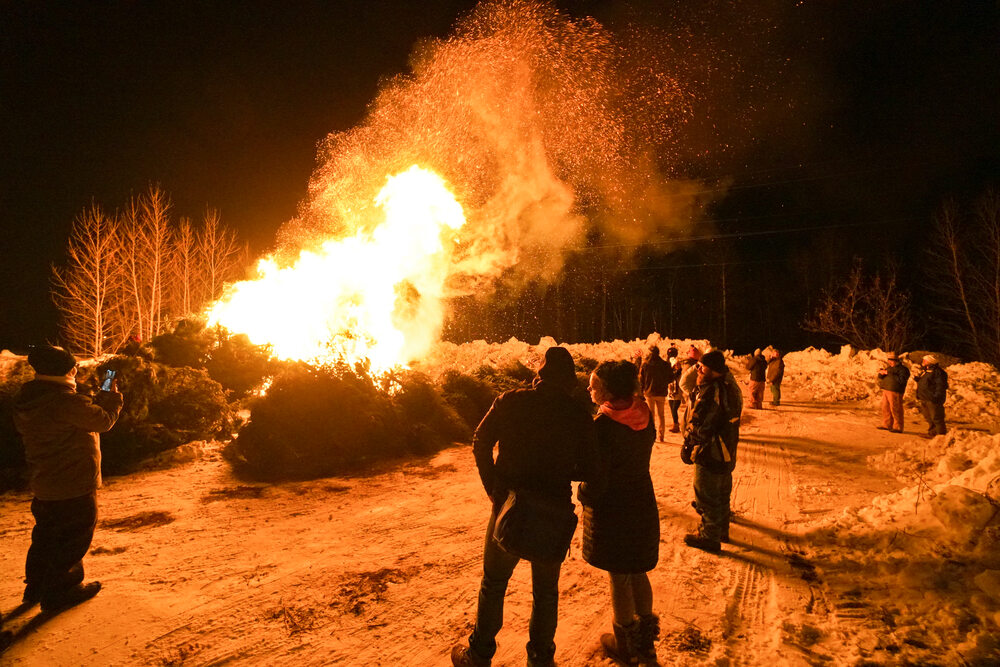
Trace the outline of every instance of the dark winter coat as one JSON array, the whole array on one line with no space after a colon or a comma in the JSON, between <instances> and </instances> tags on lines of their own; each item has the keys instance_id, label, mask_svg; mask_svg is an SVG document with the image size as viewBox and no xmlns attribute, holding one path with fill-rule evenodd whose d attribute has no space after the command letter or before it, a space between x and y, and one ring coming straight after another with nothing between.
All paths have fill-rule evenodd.
<instances>
[{"instance_id":1,"label":"dark winter coat","mask_svg":"<svg viewBox=\"0 0 1000 667\"><path fill-rule=\"evenodd\" d=\"M598 465L597 444L593 421L587 408L561 388L542 381L531 388L511 390L498 397L477 428L473 440L473 452L483 487L496 505L503 503L510 489L528 489L558 501L572 502L571 480L593 481ZM499 450L494 462L493 450L496 445Z\"/></svg>"},{"instance_id":2,"label":"dark winter coat","mask_svg":"<svg viewBox=\"0 0 1000 667\"><path fill-rule=\"evenodd\" d=\"M685 451L701 448L701 456L695 456L693 462L705 466L709 471L717 473L731 472L735 468L739 435L739 427L742 403L738 395L738 386L734 387L737 395L733 395L734 385L728 382L724 375L704 384L699 384L694 395L694 407L682 449L682 459ZM722 444L728 453L728 461L723 449Z\"/></svg>"},{"instance_id":3,"label":"dark winter coat","mask_svg":"<svg viewBox=\"0 0 1000 667\"><path fill-rule=\"evenodd\" d=\"M948 384L948 378L947 373L936 364L926 367L924 371L917 379L917 385L916 396L918 400L930 402L937 405L943 405L945 401Z\"/></svg>"},{"instance_id":4,"label":"dark winter coat","mask_svg":"<svg viewBox=\"0 0 1000 667\"><path fill-rule=\"evenodd\" d=\"M750 371L750 381L757 382L765 382L766 378L766 373L768 365L767 361L762 354L750 357L745 367Z\"/></svg>"},{"instance_id":5,"label":"dark winter coat","mask_svg":"<svg viewBox=\"0 0 1000 667\"><path fill-rule=\"evenodd\" d=\"M114 392L99 392L96 400L77 393L73 384L37 379L24 384L15 398L14 423L23 440L29 473L29 483L35 498L45 501L65 500L87 495L101 486L101 456L99 434L110 430L117 420L123 401L122 393Z\"/></svg>"},{"instance_id":6,"label":"dark winter coat","mask_svg":"<svg viewBox=\"0 0 1000 667\"><path fill-rule=\"evenodd\" d=\"M766 381L771 384L780 385L783 379L785 365L782 357L776 357L768 361L766 373Z\"/></svg>"},{"instance_id":7,"label":"dark winter coat","mask_svg":"<svg viewBox=\"0 0 1000 667\"><path fill-rule=\"evenodd\" d=\"M883 390L899 393L904 393L906 385L910 376L910 371L902 363L898 363L894 366L887 367L884 375L879 374L878 385Z\"/></svg>"},{"instance_id":8,"label":"dark winter coat","mask_svg":"<svg viewBox=\"0 0 1000 667\"><path fill-rule=\"evenodd\" d=\"M669 392L669 386L675 379L674 368L657 354L649 357L641 366L639 379L641 388L644 395L661 396L667 396Z\"/></svg>"},{"instance_id":9,"label":"dark winter coat","mask_svg":"<svg viewBox=\"0 0 1000 667\"><path fill-rule=\"evenodd\" d=\"M583 559L594 567L616 573L641 573L653 570L658 560L659 532L659 516L649 469L650 458L655 438L654 422L650 417L645 427L639 429L620 423L606 414L600 414L595 421L601 461L599 481L580 485L579 495L583 508Z\"/></svg>"}]
</instances>

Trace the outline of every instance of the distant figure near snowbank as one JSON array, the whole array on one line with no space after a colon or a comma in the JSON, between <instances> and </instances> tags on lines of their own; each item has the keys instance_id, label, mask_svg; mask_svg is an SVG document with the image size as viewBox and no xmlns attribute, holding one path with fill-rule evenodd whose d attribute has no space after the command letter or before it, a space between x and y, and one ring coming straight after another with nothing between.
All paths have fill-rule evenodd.
<instances>
[{"instance_id":1,"label":"distant figure near snowbank","mask_svg":"<svg viewBox=\"0 0 1000 667\"><path fill-rule=\"evenodd\" d=\"M903 432L904 424L903 397L910 373L906 367L900 363L898 356L895 352L889 352L886 359L886 365L878 371L878 385L882 391L881 411L882 419L882 425L878 429L899 433Z\"/></svg>"}]
</instances>

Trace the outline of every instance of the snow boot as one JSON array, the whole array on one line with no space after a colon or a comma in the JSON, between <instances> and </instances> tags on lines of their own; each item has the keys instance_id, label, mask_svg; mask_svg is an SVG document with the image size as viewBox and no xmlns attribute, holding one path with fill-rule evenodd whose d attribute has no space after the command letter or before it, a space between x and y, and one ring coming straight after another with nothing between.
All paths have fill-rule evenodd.
<instances>
[{"instance_id":1,"label":"snow boot","mask_svg":"<svg viewBox=\"0 0 1000 667\"><path fill-rule=\"evenodd\" d=\"M452 665L455 667L490 667L492 660L487 658L482 658L473 653L470 648L462 644L458 644L452 648L451 655Z\"/></svg>"},{"instance_id":2,"label":"snow boot","mask_svg":"<svg viewBox=\"0 0 1000 667\"><path fill-rule=\"evenodd\" d=\"M605 651L610 658L622 664L629 665L639 665L638 645L640 623L634 619L629 625L623 626L613 622L613 634L607 632L601 636L600 642Z\"/></svg>"},{"instance_id":3,"label":"snow boot","mask_svg":"<svg viewBox=\"0 0 1000 667\"><path fill-rule=\"evenodd\" d=\"M640 661L647 665L658 665L655 645L660 633L659 618L654 614L644 614L639 616L639 626L637 652Z\"/></svg>"},{"instance_id":4,"label":"snow boot","mask_svg":"<svg viewBox=\"0 0 1000 667\"><path fill-rule=\"evenodd\" d=\"M74 606L92 598L101 590L101 584L98 580L87 584L78 584L63 593L58 597L53 599L43 599L41 602L41 608L43 612L56 613Z\"/></svg>"},{"instance_id":5,"label":"snow boot","mask_svg":"<svg viewBox=\"0 0 1000 667\"><path fill-rule=\"evenodd\" d=\"M698 534L688 534L684 536L684 541L686 545L714 554L719 554L721 551L721 542L710 539Z\"/></svg>"}]
</instances>

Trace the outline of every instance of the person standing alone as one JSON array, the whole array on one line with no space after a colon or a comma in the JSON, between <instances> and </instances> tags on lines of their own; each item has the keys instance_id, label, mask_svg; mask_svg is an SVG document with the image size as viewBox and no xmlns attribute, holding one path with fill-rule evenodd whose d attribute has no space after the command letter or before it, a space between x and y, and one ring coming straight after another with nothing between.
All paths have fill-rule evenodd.
<instances>
[{"instance_id":1,"label":"person standing alone","mask_svg":"<svg viewBox=\"0 0 1000 667\"><path fill-rule=\"evenodd\" d=\"M879 429L899 433L903 432L904 424L903 397L910 373L906 367L900 363L898 356L894 351L887 354L885 366L878 371L878 385L882 391L881 408L882 424Z\"/></svg>"},{"instance_id":2,"label":"person standing alone","mask_svg":"<svg viewBox=\"0 0 1000 667\"><path fill-rule=\"evenodd\" d=\"M23 602L27 604L40 603L43 612L55 612L90 599L101 590L101 582L84 583L83 559L91 545L97 520L96 490L102 485L100 433L110 430L118 418L124 400L114 383L108 391L100 391L94 400L76 391L77 362L72 354L59 347L39 346L29 351L28 360L36 375L20 389L15 399L14 423L23 440L33 498L31 508L35 523L26 560Z\"/></svg>"}]
</instances>

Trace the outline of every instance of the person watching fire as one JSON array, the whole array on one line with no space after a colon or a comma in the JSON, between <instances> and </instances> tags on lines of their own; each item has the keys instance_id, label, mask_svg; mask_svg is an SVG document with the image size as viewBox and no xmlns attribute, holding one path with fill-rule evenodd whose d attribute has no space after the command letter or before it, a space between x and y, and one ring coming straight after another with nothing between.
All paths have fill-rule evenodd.
<instances>
[{"instance_id":1,"label":"person watching fire","mask_svg":"<svg viewBox=\"0 0 1000 667\"><path fill-rule=\"evenodd\" d=\"M35 378L22 386L15 399L14 423L23 440L33 498L30 508L35 520L25 566L24 606L40 603L42 611L53 613L90 599L101 590L101 582L84 583L83 559L91 545L97 520L96 490L102 485L101 468L100 433L110 430L119 416L124 399L113 380L108 391L99 391L96 400L77 392L77 362L71 353L59 347L39 346L29 351L28 362L35 372Z\"/></svg>"},{"instance_id":2,"label":"person watching fire","mask_svg":"<svg viewBox=\"0 0 1000 667\"><path fill-rule=\"evenodd\" d=\"M886 359L886 365L878 371L878 385L882 391L881 408L882 424L876 428L902 434L904 427L903 395L910 376L910 370L901 363L896 352L889 352Z\"/></svg>"},{"instance_id":3,"label":"person watching fire","mask_svg":"<svg viewBox=\"0 0 1000 667\"><path fill-rule=\"evenodd\" d=\"M546 505L568 510L574 524L571 482L595 480L599 463L594 425L587 407L570 394L577 384L574 363L568 349L552 346L547 351L532 388L510 390L497 398L477 428L473 438L473 451L480 478L491 504L483 554L483 574L479 590L475 625L467 643L455 645L451 653L452 664L458 667L484 667L490 665L497 649L496 636L502 627L504 599L509 580L521 557L504 549L498 541L495 529L501 509L508 506L513 491L515 505L519 496L543 498ZM531 560L533 601L527 647L528 665L537 667L554 665L560 568L569 545L568 538L558 560L540 559ZM539 513L528 517L533 535L560 532L546 529L546 517Z\"/></svg>"}]
</instances>

